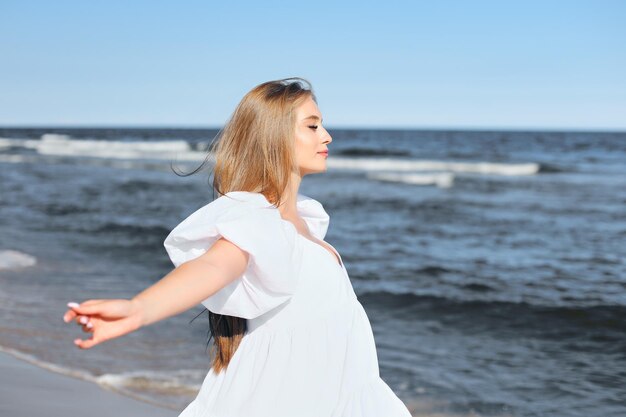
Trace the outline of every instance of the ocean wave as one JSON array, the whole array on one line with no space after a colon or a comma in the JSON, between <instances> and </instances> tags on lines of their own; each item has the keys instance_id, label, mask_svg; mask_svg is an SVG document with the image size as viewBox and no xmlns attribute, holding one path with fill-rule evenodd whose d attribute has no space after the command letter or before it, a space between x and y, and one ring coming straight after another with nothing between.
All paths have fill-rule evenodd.
<instances>
[{"instance_id":1,"label":"ocean wave","mask_svg":"<svg viewBox=\"0 0 626 417\"><path fill-rule=\"evenodd\" d=\"M416 185L435 185L441 188L447 188L452 186L454 178L453 173L414 174L398 173L368 173L367 178L375 180L409 184Z\"/></svg>"},{"instance_id":2,"label":"ocean wave","mask_svg":"<svg viewBox=\"0 0 626 417\"><path fill-rule=\"evenodd\" d=\"M328 167L343 169L355 169L369 171L390 171L395 172L418 171L441 171L461 173L473 173L514 176L523 175L534 175L538 173L540 169L540 164L536 163L521 163L517 164L509 163L475 162L462 162L408 159L380 158L328 158Z\"/></svg>"},{"instance_id":3,"label":"ocean wave","mask_svg":"<svg viewBox=\"0 0 626 417\"><path fill-rule=\"evenodd\" d=\"M191 381L196 381L204 376L208 371L208 367L206 371L191 370L161 371L149 371L145 370L114 374L106 374L96 377L96 381L100 384L118 388L133 388L143 390L156 390L171 393L193 394L200 388L200 384L188 382Z\"/></svg>"},{"instance_id":4,"label":"ocean wave","mask_svg":"<svg viewBox=\"0 0 626 417\"><path fill-rule=\"evenodd\" d=\"M180 159L204 159L205 153L192 151L189 143L183 140L165 141L121 141L103 140L73 139L66 135L44 134L37 145L36 149L39 154L46 155L79 156L86 156L102 158L129 159L169 159L176 155Z\"/></svg>"},{"instance_id":5,"label":"ocean wave","mask_svg":"<svg viewBox=\"0 0 626 417\"><path fill-rule=\"evenodd\" d=\"M31 266L35 265L37 261L36 257L25 253L13 250L0 250L0 270L13 270Z\"/></svg>"},{"instance_id":6,"label":"ocean wave","mask_svg":"<svg viewBox=\"0 0 626 417\"><path fill-rule=\"evenodd\" d=\"M400 317L409 317L413 320L434 319L449 325L484 331L515 331L534 334L545 337L565 337L574 336L609 339L617 341L626 349L626 323L623 319L626 315L626 305L597 305L578 306L556 305L540 305L522 301L518 302L497 300L474 300L458 299L427 294L416 294L412 292L396 292L384 291L357 291L358 297L363 303L382 308L390 314L396 314Z\"/></svg>"},{"instance_id":7,"label":"ocean wave","mask_svg":"<svg viewBox=\"0 0 626 417\"><path fill-rule=\"evenodd\" d=\"M36 149L41 140L34 139L0 138L0 150L12 148L21 148L32 149Z\"/></svg>"},{"instance_id":8,"label":"ocean wave","mask_svg":"<svg viewBox=\"0 0 626 417\"><path fill-rule=\"evenodd\" d=\"M34 150L37 154L45 156L86 157L116 159L145 159L160 160L201 161L206 157L206 152L196 150L187 141L183 140L148 141L130 141L83 139L75 139L68 135L49 133L45 133L39 140L33 139L20 139L0 138L0 149L19 148ZM8 158L4 155L6 162L20 162L18 158Z\"/></svg>"}]
</instances>

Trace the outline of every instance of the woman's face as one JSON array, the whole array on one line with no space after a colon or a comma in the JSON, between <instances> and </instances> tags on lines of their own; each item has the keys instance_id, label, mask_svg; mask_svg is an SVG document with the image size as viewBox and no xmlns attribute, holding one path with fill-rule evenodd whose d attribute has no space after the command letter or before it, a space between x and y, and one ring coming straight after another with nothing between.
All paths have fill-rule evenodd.
<instances>
[{"instance_id":1,"label":"woman's face","mask_svg":"<svg viewBox=\"0 0 626 417\"><path fill-rule=\"evenodd\" d=\"M296 156L296 161L302 177L308 174L322 172L326 171L326 161L328 154L323 152L328 150L328 144L333 141L330 135L322 125L322 116L315 101L309 96L297 109L296 114L295 150Z\"/></svg>"}]
</instances>

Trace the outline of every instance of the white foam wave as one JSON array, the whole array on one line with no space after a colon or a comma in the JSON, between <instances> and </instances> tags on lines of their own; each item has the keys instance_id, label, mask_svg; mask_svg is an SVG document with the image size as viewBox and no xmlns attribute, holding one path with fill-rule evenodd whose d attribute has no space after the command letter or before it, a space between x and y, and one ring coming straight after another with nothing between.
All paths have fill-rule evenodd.
<instances>
[{"instance_id":1,"label":"white foam wave","mask_svg":"<svg viewBox=\"0 0 626 417\"><path fill-rule=\"evenodd\" d=\"M206 372L187 370L180 370L171 372L148 371L144 370L117 374L104 374L96 378L97 382L101 385L115 389L124 391L132 389L134 391L149 391L153 393L172 394L180 394L191 395L196 393L200 389L201 385L193 382L202 379Z\"/></svg>"},{"instance_id":2,"label":"white foam wave","mask_svg":"<svg viewBox=\"0 0 626 417\"><path fill-rule=\"evenodd\" d=\"M34 256L21 252L13 250L0 250L0 270L12 270L32 266L38 262Z\"/></svg>"},{"instance_id":3,"label":"white foam wave","mask_svg":"<svg viewBox=\"0 0 626 417\"><path fill-rule=\"evenodd\" d=\"M455 176L451 173L416 174L396 173L371 173L366 176L370 179L383 181L396 182L417 185L436 185L437 187L446 188L451 187Z\"/></svg>"},{"instance_id":4,"label":"white foam wave","mask_svg":"<svg viewBox=\"0 0 626 417\"><path fill-rule=\"evenodd\" d=\"M481 162L454 162L430 160L408 160L389 158L338 158L328 158L328 166L333 168L344 169L352 169L370 171L441 171L503 175L536 175L539 171L539 164L535 163L522 163L516 164Z\"/></svg>"},{"instance_id":5,"label":"white foam wave","mask_svg":"<svg viewBox=\"0 0 626 417\"><path fill-rule=\"evenodd\" d=\"M185 140L159 141L119 141L84 139L73 139L67 135L47 133L43 135L40 140L26 139L0 138L0 150L4 150L12 147L32 149L39 155L117 159L141 159L160 160L201 161L207 156L205 152L193 150ZM13 155L2 155L1 162L23 162ZM27 158L23 161L32 161Z\"/></svg>"},{"instance_id":6,"label":"white foam wave","mask_svg":"<svg viewBox=\"0 0 626 417\"><path fill-rule=\"evenodd\" d=\"M46 133L41 136L41 140L71 140L71 136L70 135L62 134L50 133Z\"/></svg>"},{"instance_id":7,"label":"white foam wave","mask_svg":"<svg viewBox=\"0 0 626 417\"><path fill-rule=\"evenodd\" d=\"M121 141L78 139L72 139L66 135L44 134L35 149L38 153L44 155L73 156L124 159L170 159L175 157L179 160L201 160L205 158L205 153L192 150L188 143L184 140L162 141Z\"/></svg>"},{"instance_id":8,"label":"white foam wave","mask_svg":"<svg viewBox=\"0 0 626 417\"><path fill-rule=\"evenodd\" d=\"M4 138L0 138L0 149L4 149L12 147L18 147L32 149L36 149L40 140L30 139L22 139Z\"/></svg>"}]
</instances>

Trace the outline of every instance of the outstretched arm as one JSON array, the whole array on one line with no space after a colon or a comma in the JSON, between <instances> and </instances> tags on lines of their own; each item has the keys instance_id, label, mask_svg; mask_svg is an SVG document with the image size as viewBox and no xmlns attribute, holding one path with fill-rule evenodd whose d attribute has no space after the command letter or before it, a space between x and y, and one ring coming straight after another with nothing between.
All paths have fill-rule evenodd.
<instances>
[{"instance_id":1,"label":"outstretched arm","mask_svg":"<svg viewBox=\"0 0 626 417\"><path fill-rule=\"evenodd\" d=\"M73 321L82 325L83 331L94 333L88 340L75 339L75 344L81 348L90 348L107 340L119 337L164 319L184 312L214 294L244 273L247 267L249 254L224 238L220 238L209 250L202 255L177 267L157 282L129 300L88 300L77 306L70 306L62 318L67 322Z\"/></svg>"}]
</instances>

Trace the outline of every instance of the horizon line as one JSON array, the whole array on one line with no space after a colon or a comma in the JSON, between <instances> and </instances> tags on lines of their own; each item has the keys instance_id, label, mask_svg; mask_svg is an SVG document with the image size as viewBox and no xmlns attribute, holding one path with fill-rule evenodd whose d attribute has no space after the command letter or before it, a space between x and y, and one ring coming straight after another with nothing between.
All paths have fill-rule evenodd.
<instances>
[{"instance_id":1,"label":"horizon line","mask_svg":"<svg viewBox=\"0 0 626 417\"><path fill-rule=\"evenodd\" d=\"M341 125L327 126L327 130L393 130L434 131L465 131L488 132L552 132L556 133L560 132L565 133L626 133L626 127L551 127L547 126L543 127L513 126L442 126L376 125L347 125ZM183 130L221 130L223 126L194 125L158 124L46 124L10 125L0 124L0 129L105 129L127 129L132 130L137 129Z\"/></svg>"}]
</instances>

